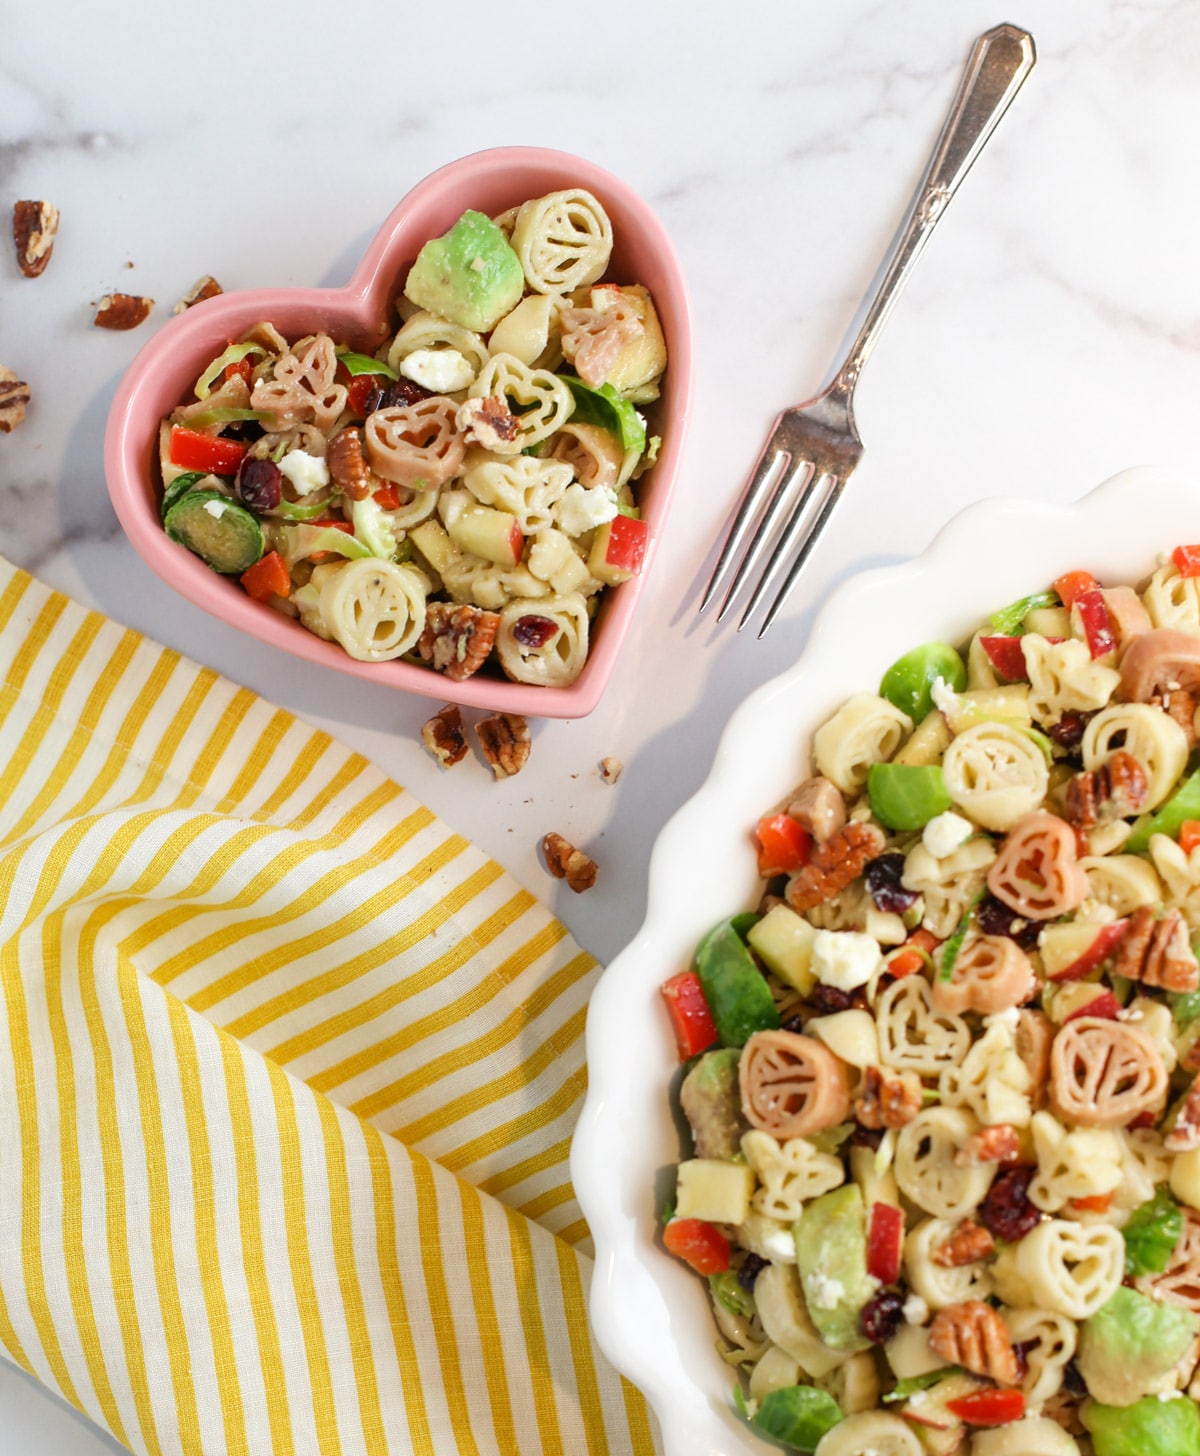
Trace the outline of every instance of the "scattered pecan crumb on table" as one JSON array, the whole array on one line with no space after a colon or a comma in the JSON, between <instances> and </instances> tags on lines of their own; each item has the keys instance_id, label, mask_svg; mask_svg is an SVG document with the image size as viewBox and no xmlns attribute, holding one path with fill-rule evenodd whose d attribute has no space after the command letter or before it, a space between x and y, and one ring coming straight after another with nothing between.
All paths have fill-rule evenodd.
<instances>
[{"instance_id":1,"label":"scattered pecan crumb on table","mask_svg":"<svg viewBox=\"0 0 1200 1456\"><path fill-rule=\"evenodd\" d=\"M467 745L461 712L456 705L447 704L423 725L421 735L423 745L444 768L449 768L460 762L467 754Z\"/></svg>"},{"instance_id":2,"label":"scattered pecan crumb on table","mask_svg":"<svg viewBox=\"0 0 1200 1456\"><path fill-rule=\"evenodd\" d=\"M542 847L548 869L554 877L566 880L569 888L576 893L581 893L592 888L596 880L598 867L590 857L575 847L561 835L551 832L544 836Z\"/></svg>"},{"instance_id":3,"label":"scattered pecan crumb on table","mask_svg":"<svg viewBox=\"0 0 1200 1456\"><path fill-rule=\"evenodd\" d=\"M40 276L50 261L59 222L59 211L52 205L44 201L21 200L15 203L13 213L13 234L18 264L23 275L31 278Z\"/></svg>"},{"instance_id":4,"label":"scattered pecan crumb on table","mask_svg":"<svg viewBox=\"0 0 1200 1456\"><path fill-rule=\"evenodd\" d=\"M615 783L623 770L623 765L622 761L613 757L605 757L600 762L599 769L601 779L607 784L611 785Z\"/></svg>"},{"instance_id":5,"label":"scattered pecan crumb on table","mask_svg":"<svg viewBox=\"0 0 1200 1456\"><path fill-rule=\"evenodd\" d=\"M9 433L23 421L30 396L28 385L8 369L0 366L0 431Z\"/></svg>"},{"instance_id":6,"label":"scattered pecan crumb on table","mask_svg":"<svg viewBox=\"0 0 1200 1456\"><path fill-rule=\"evenodd\" d=\"M481 720L475 728L483 755L497 780L515 775L525 766L530 754L531 738L526 719L520 715L500 713Z\"/></svg>"},{"instance_id":7,"label":"scattered pecan crumb on table","mask_svg":"<svg viewBox=\"0 0 1200 1456\"><path fill-rule=\"evenodd\" d=\"M210 275L202 275L193 286L174 306L172 312L178 315L196 304L205 300L222 294L223 290L215 278Z\"/></svg>"},{"instance_id":8,"label":"scattered pecan crumb on table","mask_svg":"<svg viewBox=\"0 0 1200 1456\"><path fill-rule=\"evenodd\" d=\"M93 323L97 327L115 331L129 330L141 324L149 314L154 305L154 300L146 297L117 292L102 297L97 305Z\"/></svg>"}]
</instances>

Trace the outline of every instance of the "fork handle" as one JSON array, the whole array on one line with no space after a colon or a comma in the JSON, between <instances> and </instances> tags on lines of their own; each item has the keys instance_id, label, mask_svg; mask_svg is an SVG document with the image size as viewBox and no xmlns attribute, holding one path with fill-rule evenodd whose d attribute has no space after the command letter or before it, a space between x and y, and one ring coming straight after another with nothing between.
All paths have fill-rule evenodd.
<instances>
[{"instance_id":1,"label":"fork handle","mask_svg":"<svg viewBox=\"0 0 1200 1456\"><path fill-rule=\"evenodd\" d=\"M1016 26L1002 23L980 36L973 47L958 90L905 221L889 265L832 388L849 393L923 247L960 184L1033 67L1036 57L1033 36Z\"/></svg>"}]
</instances>

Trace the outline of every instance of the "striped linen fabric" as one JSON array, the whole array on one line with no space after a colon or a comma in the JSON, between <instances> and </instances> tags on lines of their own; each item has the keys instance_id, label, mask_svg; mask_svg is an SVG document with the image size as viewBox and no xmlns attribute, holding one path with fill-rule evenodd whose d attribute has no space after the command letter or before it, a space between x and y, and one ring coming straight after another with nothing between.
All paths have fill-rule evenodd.
<instances>
[{"instance_id":1,"label":"striped linen fabric","mask_svg":"<svg viewBox=\"0 0 1200 1456\"><path fill-rule=\"evenodd\" d=\"M604 1362L588 1331L588 1235L567 1176L568 1142L584 1089L583 1022L597 966L528 892L363 758L250 693L82 607L0 561L0 1350L136 1453L515 1455L654 1453L658 1439L644 1400Z\"/></svg>"}]
</instances>

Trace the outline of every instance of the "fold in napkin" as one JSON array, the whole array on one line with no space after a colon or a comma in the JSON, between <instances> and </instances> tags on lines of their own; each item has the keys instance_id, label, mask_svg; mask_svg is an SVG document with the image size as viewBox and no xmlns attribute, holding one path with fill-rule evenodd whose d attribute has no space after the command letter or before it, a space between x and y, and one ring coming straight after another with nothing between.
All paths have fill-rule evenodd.
<instances>
[{"instance_id":1,"label":"fold in napkin","mask_svg":"<svg viewBox=\"0 0 1200 1456\"><path fill-rule=\"evenodd\" d=\"M586 1314L587 1232L567 1177L568 1141L584 1088L583 1023L596 965L528 892L362 757L214 674L79 606L0 560L0 1344L8 1356L137 1453L502 1455L654 1452L657 1441L646 1406L592 1345Z\"/></svg>"}]
</instances>

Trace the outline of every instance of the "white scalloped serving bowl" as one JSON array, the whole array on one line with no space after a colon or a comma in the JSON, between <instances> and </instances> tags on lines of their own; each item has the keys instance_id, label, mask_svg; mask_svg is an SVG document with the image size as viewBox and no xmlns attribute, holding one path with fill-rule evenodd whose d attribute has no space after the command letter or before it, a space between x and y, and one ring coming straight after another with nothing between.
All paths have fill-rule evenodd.
<instances>
[{"instance_id":1,"label":"white scalloped serving bowl","mask_svg":"<svg viewBox=\"0 0 1200 1456\"><path fill-rule=\"evenodd\" d=\"M1200 484L1168 469L1138 468L1124 471L1070 506L1004 499L975 504L950 521L920 558L863 574L840 587L822 610L801 659L742 703L726 728L707 782L662 829L650 863L647 917L637 936L605 972L591 998L586 1035L589 1088L571 1150L571 1176L597 1245L590 1311L597 1340L611 1362L646 1394L661 1423L667 1456L760 1456L779 1449L751 1434L731 1411L732 1374L715 1352L715 1330L702 1282L658 1243L657 1211L671 1191L682 1144L668 1098L678 1061L659 993L661 983L691 962L697 942L719 917L754 905L758 884L750 831L757 817L807 774L810 735L852 692L875 689L885 668L909 647L930 640L965 640L990 610L1044 586L1066 570L1084 567L1111 584L1143 580L1155 568L1157 552L1200 539Z\"/></svg>"}]
</instances>

